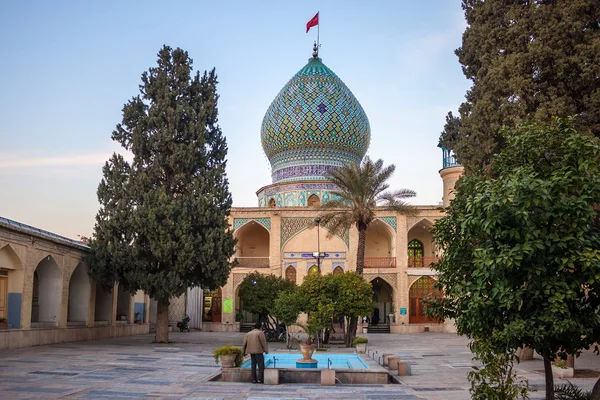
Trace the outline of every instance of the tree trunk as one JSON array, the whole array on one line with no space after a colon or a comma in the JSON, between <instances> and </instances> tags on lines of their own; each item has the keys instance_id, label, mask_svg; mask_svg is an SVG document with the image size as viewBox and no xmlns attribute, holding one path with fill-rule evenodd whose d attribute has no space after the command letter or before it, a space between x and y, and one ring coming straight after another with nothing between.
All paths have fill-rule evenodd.
<instances>
[{"instance_id":1,"label":"tree trunk","mask_svg":"<svg viewBox=\"0 0 600 400\"><path fill-rule=\"evenodd\" d=\"M542 353L544 364L545 379L546 395L546 400L555 400L554 391L554 387L551 361L549 356L550 352L548 350L544 350Z\"/></svg>"},{"instance_id":2,"label":"tree trunk","mask_svg":"<svg viewBox=\"0 0 600 400\"><path fill-rule=\"evenodd\" d=\"M356 273L363 276L364 262L365 247L366 241L366 237L367 225L362 223L358 223L358 239L357 258Z\"/></svg>"},{"instance_id":3,"label":"tree trunk","mask_svg":"<svg viewBox=\"0 0 600 400\"><path fill-rule=\"evenodd\" d=\"M594 386L594 387L591 394L591 400L600 400L600 378L599 378Z\"/></svg>"},{"instance_id":4,"label":"tree trunk","mask_svg":"<svg viewBox=\"0 0 600 400\"><path fill-rule=\"evenodd\" d=\"M167 300L166 302L158 302L157 307L157 313L156 328L155 341L161 343L169 343L168 317L168 313L169 303Z\"/></svg>"},{"instance_id":5,"label":"tree trunk","mask_svg":"<svg viewBox=\"0 0 600 400\"><path fill-rule=\"evenodd\" d=\"M347 333L345 339L345 346L348 347L352 347L352 341L353 343L355 336L356 338L357 325L358 317L349 317L348 320L348 326Z\"/></svg>"}]
</instances>

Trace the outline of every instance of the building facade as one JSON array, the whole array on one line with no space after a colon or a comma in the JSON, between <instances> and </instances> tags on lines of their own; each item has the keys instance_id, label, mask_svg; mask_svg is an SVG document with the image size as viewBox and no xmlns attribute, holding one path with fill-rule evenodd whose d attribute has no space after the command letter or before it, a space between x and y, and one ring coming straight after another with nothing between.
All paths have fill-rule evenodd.
<instances>
[{"instance_id":1,"label":"building facade","mask_svg":"<svg viewBox=\"0 0 600 400\"><path fill-rule=\"evenodd\" d=\"M265 114L261 130L261 143L272 167L272 183L257 190L258 206L254 208L232 208L230 223L238 240L235 256L237 263L225 285L217 290L204 292L203 313L203 330L238 330L242 324L254 321L257 317L244 313L238 291L239 285L247 274L255 271L280 276L300 284L306 275L312 273L336 273L355 270L358 233L355 227L343 233L331 234L326 227L314 223L320 212L319 206L335 198L336 187L324 177L330 168L362 160L368 149L371 133L368 118L357 99L337 75L322 62L315 47L308 62L279 92ZM375 306L369 320L387 326L391 332L454 331L453 324L446 322L439 323L423 313L423 299L434 291L435 272L429 267L439 256L430 231L435 221L443 215L443 210L439 205L417 206L416 216L408 216L381 208L377 210L377 218L367 229L364 276L373 286ZM443 200L445 205L450 201L454 184L462 173L462 167L454 162L450 152L444 150L444 168L440 171L444 184ZM314 258L315 253L324 253L324 257Z\"/></svg>"},{"instance_id":2,"label":"building facade","mask_svg":"<svg viewBox=\"0 0 600 400\"><path fill-rule=\"evenodd\" d=\"M26 347L47 344L105 338L145 333L149 330L148 320L149 300L141 291L134 294L125 292L117 285L107 289L90 278L85 263L81 262L88 248L82 243L21 223L0 217L0 322L0 349Z\"/></svg>"}]
</instances>

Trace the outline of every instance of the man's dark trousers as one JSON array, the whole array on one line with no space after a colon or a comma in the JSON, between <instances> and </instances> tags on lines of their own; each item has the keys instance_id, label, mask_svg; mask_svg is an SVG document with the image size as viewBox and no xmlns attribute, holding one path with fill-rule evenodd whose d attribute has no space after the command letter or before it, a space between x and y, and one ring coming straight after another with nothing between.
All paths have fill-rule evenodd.
<instances>
[{"instance_id":1,"label":"man's dark trousers","mask_svg":"<svg viewBox=\"0 0 600 400\"><path fill-rule=\"evenodd\" d=\"M258 353L260 354L251 354L251 363L252 375L253 381L257 381L262 383L264 380L264 357L263 353ZM258 379L257 376L256 368L258 365Z\"/></svg>"}]
</instances>

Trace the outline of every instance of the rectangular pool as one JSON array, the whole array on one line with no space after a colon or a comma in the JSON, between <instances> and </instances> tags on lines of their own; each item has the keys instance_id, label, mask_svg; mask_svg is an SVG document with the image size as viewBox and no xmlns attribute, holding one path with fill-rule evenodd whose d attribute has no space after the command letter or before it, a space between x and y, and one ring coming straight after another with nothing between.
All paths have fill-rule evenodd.
<instances>
[{"instance_id":1,"label":"rectangular pool","mask_svg":"<svg viewBox=\"0 0 600 400\"><path fill-rule=\"evenodd\" d=\"M368 364L364 362L360 356L356 354L313 354L312 358L318 361L317 368L328 369L328 359L332 361L331 368L334 369L372 369ZM276 368L296 368L296 360L301 359L303 354L297 353L278 353L272 354L265 354L265 368L275 368L274 356L276 359ZM242 364L241 368L250 368L251 364L251 359Z\"/></svg>"}]
</instances>

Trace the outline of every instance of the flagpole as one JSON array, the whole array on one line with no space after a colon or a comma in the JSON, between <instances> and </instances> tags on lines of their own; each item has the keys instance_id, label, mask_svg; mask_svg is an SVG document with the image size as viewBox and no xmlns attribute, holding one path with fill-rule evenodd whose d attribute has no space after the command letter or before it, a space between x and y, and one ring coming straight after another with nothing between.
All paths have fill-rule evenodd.
<instances>
[{"instance_id":1,"label":"flagpole","mask_svg":"<svg viewBox=\"0 0 600 400\"><path fill-rule=\"evenodd\" d=\"M317 33L318 31L317 38L317 48L318 50L320 46L319 41L320 25L320 12L316 13L318 14L318 24L317 26L318 28Z\"/></svg>"}]
</instances>

